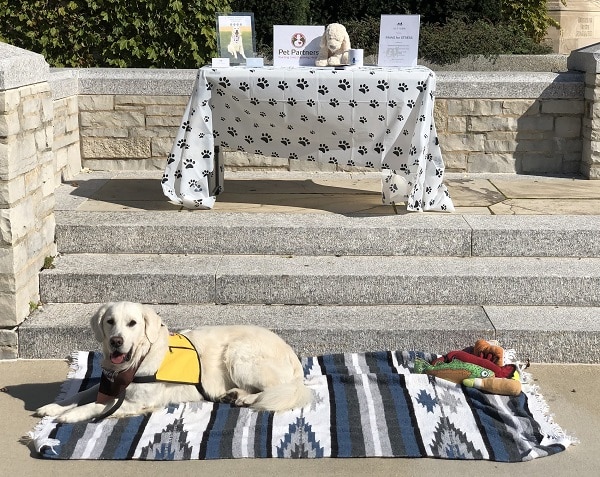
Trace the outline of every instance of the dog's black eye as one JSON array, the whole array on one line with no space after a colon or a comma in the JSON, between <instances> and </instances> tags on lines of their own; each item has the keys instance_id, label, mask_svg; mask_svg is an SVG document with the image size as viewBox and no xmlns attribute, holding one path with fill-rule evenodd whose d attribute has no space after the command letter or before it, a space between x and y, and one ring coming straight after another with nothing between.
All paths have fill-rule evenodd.
<instances>
[{"instance_id":1,"label":"dog's black eye","mask_svg":"<svg viewBox=\"0 0 600 477\"><path fill-rule=\"evenodd\" d=\"M115 322L114 319L110 318L111 319L106 320L106 323L110 325L114 325Z\"/></svg>"},{"instance_id":2,"label":"dog's black eye","mask_svg":"<svg viewBox=\"0 0 600 477\"><path fill-rule=\"evenodd\" d=\"M128 323L128 327L132 327L136 325L138 323L134 320L132 320Z\"/></svg>"}]
</instances>

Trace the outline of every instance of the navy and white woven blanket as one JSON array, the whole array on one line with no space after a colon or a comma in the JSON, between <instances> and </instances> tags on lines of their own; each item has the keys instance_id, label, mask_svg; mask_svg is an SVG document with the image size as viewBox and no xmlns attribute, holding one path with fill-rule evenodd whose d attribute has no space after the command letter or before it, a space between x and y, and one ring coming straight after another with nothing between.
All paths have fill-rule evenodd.
<instances>
[{"instance_id":1,"label":"navy and white woven blanket","mask_svg":"<svg viewBox=\"0 0 600 477\"><path fill-rule=\"evenodd\" d=\"M506 462L525 461L563 451L572 441L549 419L544 401L534 389L524 386L524 391L518 398L489 394L421 374L410 374L415 356L430 358L427 354L411 352L376 352L359 354L336 354L302 359L307 382L314 393L313 403L305 408L281 413L261 412L208 402L173 405L148 415L121 419L108 418L98 423L57 424L50 418L44 418L31 433L35 447L42 457L57 459L104 459L175 460L248 458L391 457L432 457L454 459L488 460ZM77 352L60 399L98 383L100 374L100 353Z\"/></svg>"}]
</instances>

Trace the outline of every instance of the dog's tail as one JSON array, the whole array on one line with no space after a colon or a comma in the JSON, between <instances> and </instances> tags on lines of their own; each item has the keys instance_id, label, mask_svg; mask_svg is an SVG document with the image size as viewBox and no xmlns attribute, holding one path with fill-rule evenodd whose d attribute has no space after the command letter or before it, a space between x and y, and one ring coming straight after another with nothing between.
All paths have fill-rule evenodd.
<instances>
[{"instance_id":1,"label":"dog's tail","mask_svg":"<svg viewBox=\"0 0 600 477\"><path fill-rule=\"evenodd\" d=\"M302 380L298 380L287 383L285 383L270 387L259 393L257 399L249 406L255 410L275 411L283 411L303 407L312 402L313 398L313 392L306 386Z\"/></svg>"}]
</instances>

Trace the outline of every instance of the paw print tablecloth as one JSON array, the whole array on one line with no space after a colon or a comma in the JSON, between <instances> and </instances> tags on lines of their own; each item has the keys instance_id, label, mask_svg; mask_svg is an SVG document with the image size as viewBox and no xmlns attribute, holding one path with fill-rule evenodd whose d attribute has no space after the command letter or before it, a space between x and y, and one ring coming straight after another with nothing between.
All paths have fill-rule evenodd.
<instances>
[{"instance_id":1,"label":"paw print tablecloth","mask_svg":"<svg viewBox=\"0 0 600 477\"><path fill-rule=\"evenodd\" d=\"M408 210L453 211L453 205L443 181L444 166L433 119L435 76L431 70L418 66L409 68L355 67L344 69L305 67L268 67L255 69L240 67L217 68L205 67L200 69L162 178L163 191L169 199L188 208L208 209L213 207L216 197L212 196L208 186L215 162L215 147L284 158L382 169L382 199L384 204L405 202Z\"/></svg>"}]
</instances>

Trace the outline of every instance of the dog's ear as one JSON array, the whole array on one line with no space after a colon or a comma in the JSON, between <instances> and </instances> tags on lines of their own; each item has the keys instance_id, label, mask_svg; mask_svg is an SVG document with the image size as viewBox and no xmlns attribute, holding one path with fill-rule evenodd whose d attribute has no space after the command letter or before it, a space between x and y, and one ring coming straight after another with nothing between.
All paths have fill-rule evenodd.
<instances>
[{"instance_id":1,"label":"dog's ear","mask_svg":"<svg viewBox=\"0 0 600 477\"><path fill-rule=\"evenodd\" d=\"M156 313L152 307L148 305L142 305L143 315L145 322L145 333L148 340L152 343L156 342L158 340L162 323L160 316Z\"/></svg>"},{"instance_id":2,"label":"dog's ear","mask_svg":"<svg viewBox=\"0 0 600 477\"><path fill-rule=\"evenodd\" d=\"M329 24L325 29L320 41L320 48L322 49L328 46L328 38L329 28Z\"/></svg>"},{"instance_id":3,"label":"dog's ear","mask_svg":"<svg viewBox=\"0 0 600 477\"><path fill-rule=\"evenodd\" d=\"M351 49L351 45L349 35L347 32L347 30L344 30L344 38L342 44L340 48L341 51L345 52Z\"/></svg>"},{"instance_id":4,"label":"dog's ear","mask_svg":"<svg viewBox=\"0 0 600 477\"><path fill-rule=\"evenodd\" d=\"M94 333L95 338L98 342L102 342L105 338L102 324L102 320L107 310L113 303L107 303L103 305L94 313L90 319L90 325Z\"/></svg>"}]
</instances>

